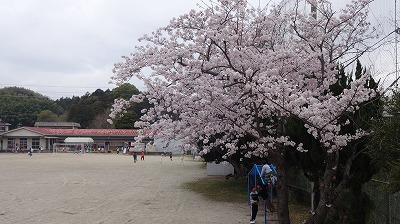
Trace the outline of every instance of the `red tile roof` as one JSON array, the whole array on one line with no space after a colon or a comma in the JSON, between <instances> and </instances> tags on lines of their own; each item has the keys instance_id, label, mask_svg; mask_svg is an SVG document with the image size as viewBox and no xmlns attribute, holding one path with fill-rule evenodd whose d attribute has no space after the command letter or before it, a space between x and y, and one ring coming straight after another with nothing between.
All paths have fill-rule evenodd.
<instances>
[{"instance_id":1,"label":"red tile roof","mask_svg":"<svg viewBox=\"0 0 400 224\"><path fill-rule=\"evenodd\" d=\"M70 136L136 136L139 134L139 130L131 129L54 129L50 128L30 127L23 127L25 128L32 131L40 133L44 135ZM148 133L150 132L145 132Z\"/></svg>"}]
</instances>

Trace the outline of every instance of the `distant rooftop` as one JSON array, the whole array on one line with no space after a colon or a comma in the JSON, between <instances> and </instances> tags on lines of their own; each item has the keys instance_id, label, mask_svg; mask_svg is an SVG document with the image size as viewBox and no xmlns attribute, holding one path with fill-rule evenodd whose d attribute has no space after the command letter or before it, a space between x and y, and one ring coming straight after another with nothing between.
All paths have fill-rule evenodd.
<instances>
[{"instance_id":1,"label":"distant rooftop","mask_svg":"<svg viewBox=\"0 0 400 224\"><path fill-rule=\"evenodd\" d=\"M34 127L45 127L62 128L79 128L81 127L79 123L73 122L35 122Z\"/></svg>"},{"instance_id":2,"label":"distant rooftop","mask_svg":"<svg viewBox=\"0 0 400 224\"><path fill-rule=\"evenodd\" d=\"M104 136L137 136L140 134L139 130L133 129L78 129L68 128L70 129L64 128L55 128L33 127L23 127L20 129L25 129L29 130L45 135L76 137L81 137Z\"/></svg>"},{"instance_id":3,"label":"distant rooftop","mask_svg":"<svg viewBox=\"0 0 400 224\"><path fill-rule=\"evenodd\" d=\"M0 125L3 126L9 126L12 124L8 123L2 122L0 119Z\"/></svg>"}]
</instances>

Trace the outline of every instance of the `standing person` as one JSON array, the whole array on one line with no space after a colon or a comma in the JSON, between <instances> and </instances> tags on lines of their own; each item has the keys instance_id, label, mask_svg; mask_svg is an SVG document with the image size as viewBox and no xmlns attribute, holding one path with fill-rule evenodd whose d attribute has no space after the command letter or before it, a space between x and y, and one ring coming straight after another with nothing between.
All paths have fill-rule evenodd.
<instances>
[{"instance_id":1,"label":"standing person","mask_svg":"<svg viewBox=\"0 0 400 224\"><path fill-rule=\"evenodd\" d=\"M164 152L163 154L162 152L161 157L160 163L162 163L164 156Z\"/></svg>"},{"instance_id":2,"label":"standing person","mask_svg":"<svg viewBox=\"0 0 400 224\"><path fill-rule=\"evenodd\" d=\"M276 211L275 207L270 200L270 199L269 195L268 190L265 185L262 185L258 184L257 186L258 194L264 201L266 204L266 205L270 212L274 212Z\"/></svg>"},{"instance_id":3,"label":"standing person","mask_svg":"<svg viewBox=\"0 0 400 224\"><path fill-rule=\"evenodd\" d=\"M169 156L171 161L172 161L172 152L169 152Z\"/></svg>"},{"instance_id":4,"label":"standing person","mask_svg":"<svg viewBox=\"0 0 400 224\"><path fill-rule=\"evenodd\" d=\"M258 202L259 204L258 192L255 186L251 188L250 196L251 212L250 224L256 223L255 222L255 221L258 211Z\"/></svg>"},{"instance_id":5,"label":"standing person","mask_svg":"<svg viewBox=\"0 0 400 224\"><path fill-rule=\"evenodd\" d=\"M117 148L117 153L118 155L120 150L118 146Z\"/></svg>"},{"instance_id":6,"label":"standing person","mask_svg":"<svg viewBox=\"0 0 400 224\"><path fill-rule=\"evenodd\" d=\"M135 151L133 151L133 155L134 163L138 162L137 161L137 152Z\"/></svg>"},{"instance_id":7,"label":"standing person","mask_svg":"<svg viewBox=\"0 0 400 224\"><path fill-rule=\"evenodd\" d=\"M32 151L33 151L31 147L28 152L29 156L32 156Z\"/></svg>"},{"instance_id":8,"label":"standing person","mask_svg":"<svg viewBox=\"0 0 400 224\"><path fill-rule=\"evenodd\" d=\"M141 160L145 160L144 159L145 154L143 150L141 152Z\"/></svg>"}]
</instances>

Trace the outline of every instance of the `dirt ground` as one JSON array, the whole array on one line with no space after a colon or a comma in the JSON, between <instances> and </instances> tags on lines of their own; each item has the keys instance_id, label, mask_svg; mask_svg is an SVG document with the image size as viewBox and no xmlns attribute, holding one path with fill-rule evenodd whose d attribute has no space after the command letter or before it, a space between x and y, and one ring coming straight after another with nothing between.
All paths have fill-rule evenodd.
<instances>
[{"instance_id":1,"label":"dirt ground","mask_svg":"<svg viewBox=\"0 0 400 224\"><path fill-rule=\"evenodd\" d=\"M34 153L31 158L26 154L12 154L0 153L0 223L4 224L67 223L95 223L99 224L112 223L134 223L149 224L160 223L223 224L248 223L250 210L247 202L229 203L219 203L211 201L189 190L182 189L181 184L188 181L206 177L206 169L202 162L192 161L190 157L183 159L175 156L171 162L168 157L161 160L161 156L146 156L144 161L133 162L132 156L112 154L68 154ZM257 223L264 223L263 213L257 216Z\"/></svg>"}]
</instances>

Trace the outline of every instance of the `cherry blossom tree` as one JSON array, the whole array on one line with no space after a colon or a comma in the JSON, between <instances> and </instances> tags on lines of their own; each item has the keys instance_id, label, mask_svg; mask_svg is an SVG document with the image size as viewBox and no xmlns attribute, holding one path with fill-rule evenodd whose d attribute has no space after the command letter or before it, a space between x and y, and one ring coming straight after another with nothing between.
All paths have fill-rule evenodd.
<instances>
[{"instance_id":1,"label":"cherry blossom tree","mask_svg":"<svg viewBox=\"0 0 400 224\"><path fill-rule=\"evenodd\" d=\"M169 25L141 38L146 44L137 47L130 56L123 57L124 61L116 64L112 80L118 84L126 83L134 76L144 81L147 90L127 101L121 99L115 103L111 118L123 111L132 102L137 102L147 98L153 106L135 125L140 128L153 130L156 134L166 139L181 139L187 146L194 142L202 142L204 154L214 147L223 147L226 159L238 152L244 157L268 157L276 164L279 175L278 182L278 215L280 223L289 223L285 161L286 145L304 151L303 144L291 140L290 136L285 135L284 124L287 117L295 117L303 121L308 132L319 142L325 153L325 172L320 181L321 191L320 203L308 221L310 223L322 223L338 193L337 186L346 184L346 179L339 183L333 183L339 159L339 151L350 142L366 135L361 129L354 133L344 133L340 131L350 122L339 118L345 113L351 113L357 110L359 105L375 96L377 92L365 86L372 74L367 73L352 82L339 94L334 94L329 87L338 82L338 65L342 61L359 57L366 49L366 43L375 37L367 21L369 0L353 0L340 11L334 11L329 0L309 0L318 16L298 10L298 4L286 6L276 5L255 8L248 5L246 0L217 0L197 11L193 10L186 14L171 20ZM352 160L345 165L350 169ZM244 145L241 139L247 139Z\"/></svg>"}]
</instances>

